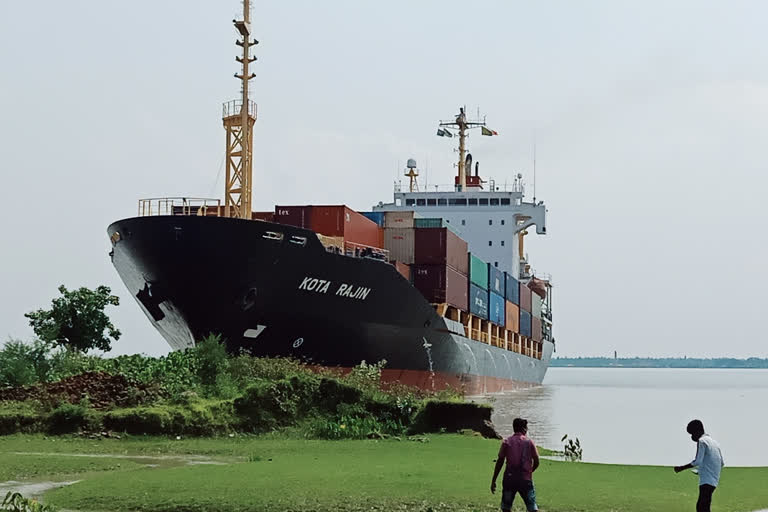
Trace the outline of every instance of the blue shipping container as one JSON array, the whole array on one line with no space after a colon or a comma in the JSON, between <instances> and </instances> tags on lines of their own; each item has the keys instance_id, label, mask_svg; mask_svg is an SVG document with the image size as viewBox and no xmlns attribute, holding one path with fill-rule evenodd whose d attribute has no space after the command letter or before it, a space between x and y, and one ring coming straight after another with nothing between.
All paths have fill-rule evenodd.
<instances>
[{"instance_id":1,"label":"blue shipping container","mask_svg":"<svg viewBox=\"0 0 768 512\"><path fill-rule=\"evenodd\" d=\"M522 309L520 309L520 334L527 337L531 337L532 327L532 314Z\"/></svg>"},{"instance_id":2,"label":"blue shipping container","mask_svg":"<svg viewBox=\"0 0 768 512\"><path fill-rule=\"evenodd\" d=\"M496 267L489 263L488 266L488 287L489 291L495 292L504 298L505 292L505 288L504 273Z\"/></svg>"},{"instance_id":3,"label":"blue shipping container","mask_svg":"<svg viewBox=\"0 0 768 512\"><path fill-rule=\"evenodd\" d=\"M384 220L385 212L360 212L361 214L381 227L385 226L384 225Z\"/></svg>"},{"instance_id":4,"label":"blue shipping container","mask_svg":"<svg viewBox=\"0 0 768 512\"><path fill-rule=\"evenodd\" d=\"M517 305L520 305L519 285L519 281L509 274L505 272L506 288L506 299L511 302Z\"/></svg>"},{"instance_id":5,"label":"blue shipping container","mask_svg":"<svg viewBox=\"0 0 768 512\"><path fill-rule=\"evenodd\" d=\"M487 291L479 287L474 284L470 284L469 289L469 307L470 313L484 319L488 319L489 306L488 308L489 295Z\"/></svg>"},{"instance_id":6,"label":"blue shipping container","mask_svg":"<svg viewBox=\"0 0 768 512\"><path fill-rule=\"evenodd\" d=\"M491 322L501 326L505 326L505 301L504 297L494 292L490 292L489 297L489 317Z\"/></svg>"}]
</instances>

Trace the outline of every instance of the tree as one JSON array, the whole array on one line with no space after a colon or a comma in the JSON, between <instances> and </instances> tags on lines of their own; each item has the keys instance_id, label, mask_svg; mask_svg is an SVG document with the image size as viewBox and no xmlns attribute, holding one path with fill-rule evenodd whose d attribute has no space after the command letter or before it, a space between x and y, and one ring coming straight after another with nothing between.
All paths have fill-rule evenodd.
<instances>
[{"instance_id":1,"label":"tree","mask_svg":"<svg viewBox=\"0 0 768 512\"><path fill-rule=\"evenodd\" d=\"M96 349L110 351L112 340L117 341L121 334L114 326L104 311L108 305L119 306L119 298L111 294L111 288L100 285L95 291L84 287L70 291L62 284L58 289L62 296L52 300L52 306L50 310L41 309L25 314L36 335L43 341L53 343L80 352Z\"/></svg>"}]
</instances>

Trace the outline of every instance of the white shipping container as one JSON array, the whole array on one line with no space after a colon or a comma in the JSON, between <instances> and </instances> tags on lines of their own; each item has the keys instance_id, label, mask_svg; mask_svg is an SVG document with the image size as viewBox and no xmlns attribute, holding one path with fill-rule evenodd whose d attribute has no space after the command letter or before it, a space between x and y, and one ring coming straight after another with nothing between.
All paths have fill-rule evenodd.
<instances>
[{"instance_id":1,"label":"white shipping container","mask_svg":"<svg viewBox=\"0 0 768 512\"><path fill-rule=\"evenodd\" d=\"M386 212L384 219L384 228L414 228L414 218L420 218L421 216L413 211L395 211L391 212Z\"/></svg>"},{"instance_id":2,"label":"white shipping container","mask_svg":"<svg viewBox=\"0 0 768 512\"><path fill-rule=\"evenodd\" d=\"M384 248L389 251L390 260L395 260L409 265L414 263L415 259L415 230L412 228L384 228Z\"/></svg>"},{"instance_id":3,"label":"white shipping container","mask_svg":"<svg viewBox=\"0 0 768 512\"><path fill-rule=\"evenodd\" d=\"M535 292L530 295L532 295L532 316L540 319L542 315L542 311L543 299Z\"/></svg>"}]
</instances>

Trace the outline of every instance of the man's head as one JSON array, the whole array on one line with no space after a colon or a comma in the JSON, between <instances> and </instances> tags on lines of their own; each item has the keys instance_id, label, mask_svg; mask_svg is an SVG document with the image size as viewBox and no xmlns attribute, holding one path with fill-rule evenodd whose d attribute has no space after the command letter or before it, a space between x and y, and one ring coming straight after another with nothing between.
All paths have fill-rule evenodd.
<instances>
[{"instance_id":1,"label":"man's head","mask_svg":"<svg viewBox=\"0 0 768 512\"><path fill-rule=\"evenodd\" d=\"M513 419L513 429L515 433L526 434L528 429L528 423L526 419L518 418Z\"/></svg>"},{"instance_id":2,"label":"man's head","mask_svg":"<svg viewBox=\"0 0 768 512\"><path fill-rule=\"evenodd\" d=\"M688 423L686 430L691 435L691 439L695 442L699 442L698 441L705 432L703 424L699 419L694 419Z\"/></svg>"}]
</instances>

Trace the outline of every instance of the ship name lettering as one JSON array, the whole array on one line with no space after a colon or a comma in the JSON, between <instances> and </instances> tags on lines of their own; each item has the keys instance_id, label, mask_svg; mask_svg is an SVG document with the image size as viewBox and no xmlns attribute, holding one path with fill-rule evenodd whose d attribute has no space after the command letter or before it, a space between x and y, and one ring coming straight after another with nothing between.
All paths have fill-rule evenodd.
<instances>
[{"instance_id":1,"label":"ship name lettering","mask_svg":"<svg viewBox=\"0 0 768 512\"><path fill-rule=\"evenodd\" d=\"M370 288L362 287L356 287L353 285L341 284L337 290L336 295L350 298L360 300L365 300L370 292Z\"/></svg>"},{"instance_id":2,"label":"ship name lettering","mask_svg":"<svg viewBox=\"0 0 768 512\"><path fill-rule=\"evenodd\" d=\"M318 293L327 293L331 283L330 281L309 277L305 277L299 287L300 290L314 291Z\"/></svg>"}]
</instances>

